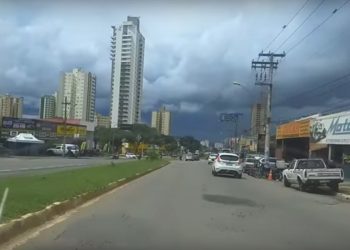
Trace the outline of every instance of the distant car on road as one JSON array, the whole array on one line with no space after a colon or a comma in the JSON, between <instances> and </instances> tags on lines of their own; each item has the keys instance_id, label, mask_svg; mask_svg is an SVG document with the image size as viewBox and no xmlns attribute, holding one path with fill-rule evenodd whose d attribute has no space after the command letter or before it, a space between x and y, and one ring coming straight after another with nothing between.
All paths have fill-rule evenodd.
<instances>
[{"instance_id":1,"label":"distant car on road","mask_svg":"<svg viewBox=\"0 0 350 250\"><path fill-rule=\"evenodd\" d=\"M185 156L185 161L193 161L193 157L192 153L187 153Z\"/></svg>"},{"instance_id":2,"label":"distant car on road","mask_svg":"<svg viewBox=\"0 0 350 250\"><path fill-rule=\"evenodd\" d=\"M239 162L239 157L237 154L229 153L219 153L212 166L212 173L214 176L221 175L233 176L239 178L243 177L242 176L243 169L240 163Z\"/></svg>"},{"instance_id":3,"label":"distant car on road","mask_svg":"<svg viewBox=\"0 0 350 250\"><path fill-rule=\"evenodd\" d=\"M55 155L59 156L63 155L63 150L65 154L65 155L69 156L73 156L77 157L79 154L79 146L74 144L59 144L52 148L48 148L46 152L50 155ZM66 148L65 149L65 150L62 149Z\"/></svg>"},{"instance_id":4,"label":"distant car on road","mask_svg":"<svg viewBox=\"0 0 350 250\"><path fill-rule=\"evenodd\" d=\"M209 153L208 160L208 164L212 164L215 160L218 154L216 153L211 153L210 155Z\"/></svg>"},{"instance_id":5,"label":"distant car on road","mask_svg":"<svg viewBox=\"0 0 350 250\"><path fill-rule=\"evenodd\" d=\"M200 160L200 156L199 153L195 153L194 155L193 153L193 161L199 161Z\"/></svg>"},{"instance_id":6,"label":"distant car on road","mask_svg":"<svg viewBox=\"0 0 350 250\"><path fill-rule=\"evenodd\" d=\"M137 159L137 156L133 153L126 153L125 156L126 159Z\"/></svg>"},{"instance_id":7,"label":"distant car on road","mask_svg":"<svg viewBox=\"0 0 350 250\"><path fill-rule=\"evenodd\" d=\"M282 173L283 175L283 182L286 187L288 187L292 184L297 184L300 191L304 191L308 187L315 187L323 185L329 186L332 190L337 192L339 188L339 183L344 181L344 171L340 168L327 168L325 162L321 159L300 159L292 161L287 170L286 168Z\"/></svg>"}]
</instances>

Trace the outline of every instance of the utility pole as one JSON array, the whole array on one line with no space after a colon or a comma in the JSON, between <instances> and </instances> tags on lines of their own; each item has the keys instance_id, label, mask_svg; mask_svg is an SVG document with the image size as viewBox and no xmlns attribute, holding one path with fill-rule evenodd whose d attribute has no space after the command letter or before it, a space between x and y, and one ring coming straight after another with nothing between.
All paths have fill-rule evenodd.
<instances>
[{"instance_id":1,"label":"utility pole","mask_svg":"<svg viewBox=\"0 0 350 250\"><path fill-rule=\"evenodd\" d=\"M66 95L63 103L62 103L64 106L64 126L63 143L63 157L65 157L65 152L66 138L67 124L66 126L67 120L67 105L70 105L71 103L67 101L67 97Z\"/></svg>"},{"instance_id":2,"label":"utility pole","mask_svg":"<svg viewBox=\"0 0 350 250\"><path fill-rule=\"evenodd\" d=\"M265 163L269 168L270 146L270 134L271 112L272 89L273 83L273 75L274 69L277 69L278 61L275 61L275 58L280 58L285 57L285 52L279 54L270 52L266 53L263 52L259 53L259 58L262 57L268 58L268 61L260 60L252 61L252 68L256 70L261 68L260 77L258 71L256 74L256 80L255 85L263 86L267 86L268 88L266 107L265 133L265 146L264 151L265 159ZM267 78L266 71L268 69L268 76Z\"/></svg>"}]
</instances>

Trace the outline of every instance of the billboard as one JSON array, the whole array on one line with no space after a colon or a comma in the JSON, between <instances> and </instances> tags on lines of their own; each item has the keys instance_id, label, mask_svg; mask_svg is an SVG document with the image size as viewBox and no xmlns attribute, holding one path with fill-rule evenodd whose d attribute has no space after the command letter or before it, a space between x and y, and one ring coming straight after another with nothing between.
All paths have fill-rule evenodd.
<instances>
[{"instance_id":1,"label":"billboard","mask_svg":"<svg viewBox=\"0 0 350 250\"><path fill-rule=\"evenodd\" d=\"M36 127L36 120L32 119L13 118L11 117L3 117L2 120L2 128L9 129L17 129L30 130L34 130Z\"/></svg>"},{"instance_id":2,"label":"billboard","mask_svg":"<svg viewBox=\"0 0 350 250\"><path fill-rule=\"evenodd\" d=\"M307 119L306 120L294 121L281 125L277 127L276 135L276 139L298 138L306 138L310 137L310 121L311 120Z\"/></svg>"},{"instance_id":3,"label":"billboard","mask_svg":"<svg viewBox=\"0 0 350 250\"><path fill-rule=\"evenodd\" d=\"M66 133L65 130L65 126L60 124L61 125L57 125L57 132L56 130L57 136L64 136L65 133L67 135L65 136L80 137L85 137L86 135L86 128L85 126L67 125L66 126Z\"/></svg>"},{"instance_id":4,"label":"billboard","mask_svg":"<svg viewBox=\"0 0 350 250\"><path fill-rule=\"evenodd\" d=\"M24 118L19 118L3 117L1 121L1 131L0 138L4 139L10 137L15 136L20 133L30 133L34 135L39 139L48 140L55 140L59 138L64 136L64 125L49 121L45 120L28 119ZM74 125L71 124L67 125L66 136L74 138L86 138L86 126L82 125Z\"/></svg>"},{"instance_id":5,"label":"billboard","mask_svg":"<svg viewBox=\"0 0 350 250\"><path fill-rule=\"evenodd\" d=\"M310 142L322 144L350 144L350 112L342 112L344 113L339 113L321 117L312 120L310 124Z\"/></svg>"}]
</instances>

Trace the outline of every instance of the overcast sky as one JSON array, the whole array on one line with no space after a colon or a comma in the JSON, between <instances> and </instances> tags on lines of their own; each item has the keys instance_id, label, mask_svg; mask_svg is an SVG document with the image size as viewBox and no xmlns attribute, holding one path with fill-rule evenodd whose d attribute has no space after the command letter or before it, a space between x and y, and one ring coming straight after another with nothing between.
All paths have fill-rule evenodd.
<instances>
[{"instance_id":1,"label":"overcast sky","mask_svg":"<svg viewBox=\"0 0 350 250\"><path fill-rule=\"evenodd\" d=\"M150 122L150 111L157 109L163 104L173 111L173 135L193 135L199 139L206 138L217 140L233 134L233 125L219 123L220 112L243 112L240 131L249 127L251 105L259 99L261 87L254 86L255 74L251 69L251 61L282 30L282 26L288 23L305 1L262 1L193 1L148 1L144 0L114 1L6 1L0 0L0 93L8 93L25 97L25 114L37 114L41 95L53 93L57 89L60 72L80 67L97 75L97 112L108 114L110 98L110 76L111 64L109 56L111 25L120 25L128 15L140 16L141 29L146 41L144 77L143 121ZM273 120L278 121L348 105L349 85L349 78L344 78L337 82L323 85L350 72L350 4L346 4L282 60L274 77L273 102ZM275 52L287 51L335 10L346 1L325 1L291 38L277 51L279 46L322 1L310 0L269 49ZM242 87L232 85L232 81L240 81Z\"/></svg>"}]
</instances>

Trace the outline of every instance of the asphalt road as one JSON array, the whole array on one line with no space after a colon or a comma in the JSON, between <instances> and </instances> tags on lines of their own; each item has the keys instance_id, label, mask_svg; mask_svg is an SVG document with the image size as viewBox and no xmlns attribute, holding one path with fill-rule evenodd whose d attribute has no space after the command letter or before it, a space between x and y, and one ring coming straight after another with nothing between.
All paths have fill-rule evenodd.
<instances>
[{"instance_id":1,"label":"asphalt road","mask_svg":"<svg viewBox=\"0 0 350 250\"><path fill-rule=\"evenodd\" d=\"M177 162L134 181L63 217L55 224L34 234L15 249L19 250L62 249L201 249L325 249L349 249L350 203L341 202L327 192L315 193L303 193L291 188L286 188L280 183L246 177L239 179L212 176L209 166L204 162Z\"/></svg>"},{"instance_id":2,"label":"asphalt road","mask_svg":"<svg viewBox=\"0 0 350 250\"><path fill-rule=\"evenodd\" d=\"M62 171L73 168L80 168L103 164L108 164L112 161L116 163L125 161L125 159L113 160L109 158L105 157L92 157L70 158L57 157L0 157L0 178L5 177L11 175L19 175L30 174L45 173L57 171Z\"/></svg>"}]
</instances>

